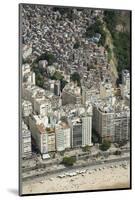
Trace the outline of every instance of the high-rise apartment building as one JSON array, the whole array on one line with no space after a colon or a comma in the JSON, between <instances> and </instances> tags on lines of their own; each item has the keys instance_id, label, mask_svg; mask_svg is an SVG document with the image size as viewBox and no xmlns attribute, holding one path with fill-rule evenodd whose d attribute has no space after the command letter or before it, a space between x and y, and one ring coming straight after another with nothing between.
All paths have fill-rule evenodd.
<instances>
[{"instance_id":1,"label":"high-rise apartment building","mask_svg":"<svg viewBox=\"0 0 135 200\"><path fill-rule=\"evenodd\" d=\"M126 112L120 112L115 114L115 140L116 142L129 141L130 137L130 114L127 110Z\"/></svg>"},{"instance_id":2,"label":"high-rise apartment building","mask_svg":"<svg viewBox=\"0 0 135 200\"><path fill-rule=\"evenodd\" d=\"M97 107L99 106L93 106L93 116L92 121L93 129L95 130L102 140L102 141L105 140L109 140L113 142L114 140L114 112L111 108L111 106L107 105L109 106L103 106Z\"/></svg>"},{"instance_id":3,"label":"high-rise apartment building","mask_svg":"<svg viewBox=\"0 0 135 200\"><path fill-rule=\"evenodd\" d=\"M22 135L21 133L22 137L22 141L21 145L22 149L21 147L22 151L22 158L29 158L32 154L31 138L31 133L28 129L27 125L22 121Z\"/></svg>"},{"instance_id":4,"label":"high-rise apartment building","mask_svg":"<svg viewBox=\"0 0 135 200\"><path fill-rule=\"evenodd\" d=\"M71 136L70 138L71 132L70 128L67 123L61 123L57 125L56 125L55 129L56 137L56 147L57 151L62 151L71 147Z\"/></svg>"},{"instance_id":5,"label":"high-rise apartment building","mask_svg":"<svg viewBox=\"0 0 135 200\"><path fill-rule=\"evenodd\" d=\"M92 117L89 113L89 116L88 114L84 114L81 119L82 119L82 146L86 146L87 145L91 146L92 144Z\"/></svg>"},{"instance_id":6,"label":"high-rise apartment building","mask_svg":"<svg viewBox=\"0 0 135 200\"><path fill-rule=\"evenodd\" d=\"M71 137L72 145L73 149L75 147L81 147L82 145L82 120L80 119L77 120L72 122L72 128Z\"/></svg>"},{"instance_id":7,"label":"high-rise apartment building","mask_svg":"<svg viewBox=\"0 0 135 200\"><path fill-rule=\"evenodd\" d=\"M32 112L32 103L31 102L26 100L22 100L22 116L24 117L28 117Z\"/></svg>"}]
</instances>

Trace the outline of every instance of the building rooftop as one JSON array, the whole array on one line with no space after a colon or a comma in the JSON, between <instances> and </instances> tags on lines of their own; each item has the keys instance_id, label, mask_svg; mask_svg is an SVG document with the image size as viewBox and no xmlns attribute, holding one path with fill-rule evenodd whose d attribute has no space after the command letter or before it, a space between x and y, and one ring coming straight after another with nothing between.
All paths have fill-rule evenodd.
<instances>
[{"instance_id":1,"label":"building rooftop","mask_svg":"<svg viewBox=\"0 0 135 200\"><path fill-rule=\"evenodd\" d=\"M44 124L42 122L41 124L37 124L37 128L38 128L40 134L44 134L46 132L45 129L46 131Z\"/></svg>"}]
</instances>

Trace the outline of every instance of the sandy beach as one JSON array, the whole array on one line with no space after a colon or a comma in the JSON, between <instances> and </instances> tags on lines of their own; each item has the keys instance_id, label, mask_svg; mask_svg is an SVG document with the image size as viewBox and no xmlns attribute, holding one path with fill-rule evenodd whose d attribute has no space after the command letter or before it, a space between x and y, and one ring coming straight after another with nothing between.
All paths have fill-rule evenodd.
<instances>
[{"instance_id":1,"label":"sandy beach","mask_svg":"<svg viewBox=\"0 0 135 200\"><path fill-rule=\"evenodd\" d=\"M88 190L105 189L126 188L130 188L130 168L128 164L126 169L121 166L116 167L118 168L112 167L114 168L108 167L103 167L102 169L92 170L89 169L86 173L82 174L78 174L75 176L71 177L67 176L63 178L56 177L52 178L49 178L45 179L45 177L40 180L36 180L28 182L23 184L23 194L38 193L49 193L54 192L75 191Z\"/></svg>"}]
</instances>

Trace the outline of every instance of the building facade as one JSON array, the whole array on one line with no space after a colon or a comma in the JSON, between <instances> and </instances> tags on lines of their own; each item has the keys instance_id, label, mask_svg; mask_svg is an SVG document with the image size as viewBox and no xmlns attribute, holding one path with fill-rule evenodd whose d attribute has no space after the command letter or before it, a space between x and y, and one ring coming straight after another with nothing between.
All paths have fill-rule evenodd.
<instances>
[{"instance_id":1,"label":"building facade","mask_svg":"<svg viewBox=\"0 0 135 200\"><path fill-rule=\"evenodd\" d=\"M111 140L109 141L113 142L115 138L114 135L115 135L114 132L114 112L109 110L102 109L95 106L93 108L93 118L92 122L93 128L97 133L103 142L103 140Z\"/></svg>"},{"instance_id":2,"label":"building facade","mask_svg":"<svg viewBox=\"0 0 135 200\"><path fill-rule=\"evenodd\" d=\"M81 96L79 95L77 95L73 93L65 91L63 91L62 94L62 105L71 104L81 104Z\"/></svg>"},{"instance_id":3,"label":"building facade","mask_svg":"<svg viewBox=\"0 0 135 200\"><path fill-rule=\"evenodd\" d=\"M73 123L72 128L72 148L77 147L81 147L82 145L82 122L80 121L81 122L77 122Z\"/></svg>"},{"instance_id":4,"label":"building facade","mask_svg":"<svg viewBox=\"0 0 135 200\"><path fill-rule=\"evenodd\" d=\"M51 108L51 104L47 99L41 100L36 100L35 98L34 103L34 110L38 115L45 116L47 115Z\"/></svg>"},{"instance_id":5,"label":"building facade","mask_svg":"<svg viewBox=\"0 0 135 200\"><path fill-rule=\"evenodd\" d=\"M22 158L27 158L31 157L32 153L31 137L31 133L28 129L27 125L22 121L22 135L21 133L22 137L22 144L21 142L22 148Z\"/></svg>"},{"instance_id":6,"label":"building facade","mask_svg":"<svg viewBox=\"0 0 135 200\"><path fill-rule=\"evenodd\" d=\"M58 127L57 125L55 129L56 137L56 150L59 151L64 151L65 150L64 137L63 129L58 125Z\"/></svg>"},{"instance_id":7,"label":"building facade","mask_svg":"<svg viewBox=\"0 0 135 200\"><path fill-rule=\"evenodd\" d=\"M51 130L47 131L47 138L48 148L48 152L53 152L56 150L56 146L55 139L56 141L55 134L55 130L53 129L49 129Z\"/></svg>"},{"instance_id":8,"label":"building facade","mask_svg":"<svg viewBox=\"0 0 135 200\"><path fill-rule=\"evenodd\" d=\"M60 81L58 79L56 82L55 80L54 89L54 94L58 96L60 95Z\"/></svg>"},{"instance_id":9,"label":"building facade","mask_svg":"<svg viewBox=\"0 0 135 200\"><path fill-rule=\"evenodd\" d=\"M29 125L32 135L33 138L41 154L45 154L48 153L48 140L47 135L44 124L42 122L40 118L36 115L30 115L29 118Z\"/></svg>"},{"instance_id":10,"label":"building facade","mask_svg":"<svg viewBox=\"0 0 135 200\"><path fill-rule=\"evenodd\" d=\"M115 142L129 141L130 137L130 117L129 113L116 113L115 118Z\"/></svg>"},{"instance_id":11,"label":"building facade","mask_svg":"<svg viewBox=\"0 0 135 200\"><path fill-rule=\"evenodd\" d=\"M66 123L62 123L57 125L56 125L55 129L56 135L56 147L57 151L62 151L71 147L71 135L70 137L71 132L70 128Z\"/></svg>"},{"instance_id":12,"label":"building facade","mask_svg":"<svg viewBox=\"0 0 135 200\"><path fill-rule=\"evenodd\" d=\"M32 103L29 101L23 100L22 103L22 116L24 117L28 117L32 112Z\"/></svg>"},{"instance_id":13,"label":"building facade","mask_svg":"<svg viewBox=\"0 0 135 200\"><path fill-rule=\"evenodd\" d=\"M83 116L82 117L82 146L86 146L87 145L91 146L92 144L92 116L90 115L85 115Z\"/></svg>"}]
</instances>

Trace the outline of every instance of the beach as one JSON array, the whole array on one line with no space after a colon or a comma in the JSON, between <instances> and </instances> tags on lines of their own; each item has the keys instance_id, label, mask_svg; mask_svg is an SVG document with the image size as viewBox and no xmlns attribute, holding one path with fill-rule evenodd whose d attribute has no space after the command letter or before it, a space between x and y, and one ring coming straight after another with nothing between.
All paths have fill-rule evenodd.
<instances>
[{"instance_id":1,"label":"beach","mask_svg":"<svg viewBox=\"0 0 135 200\"><path fill-rule=\"evenodd\" d=\"M87 170L86 173L81 174L77 174L77 175L72 177L66 176L62 178L56 176L52 178L44 177L40 178L42 179L33 180L29 182L24 182L22 188L23 186L23 194L42 193L61 192L91 190L109 189L126 188L130 188L130 167L128 163L127 167L120 166L114 167L104 167L97 169Z\"/></svg>"}]
</instances>

